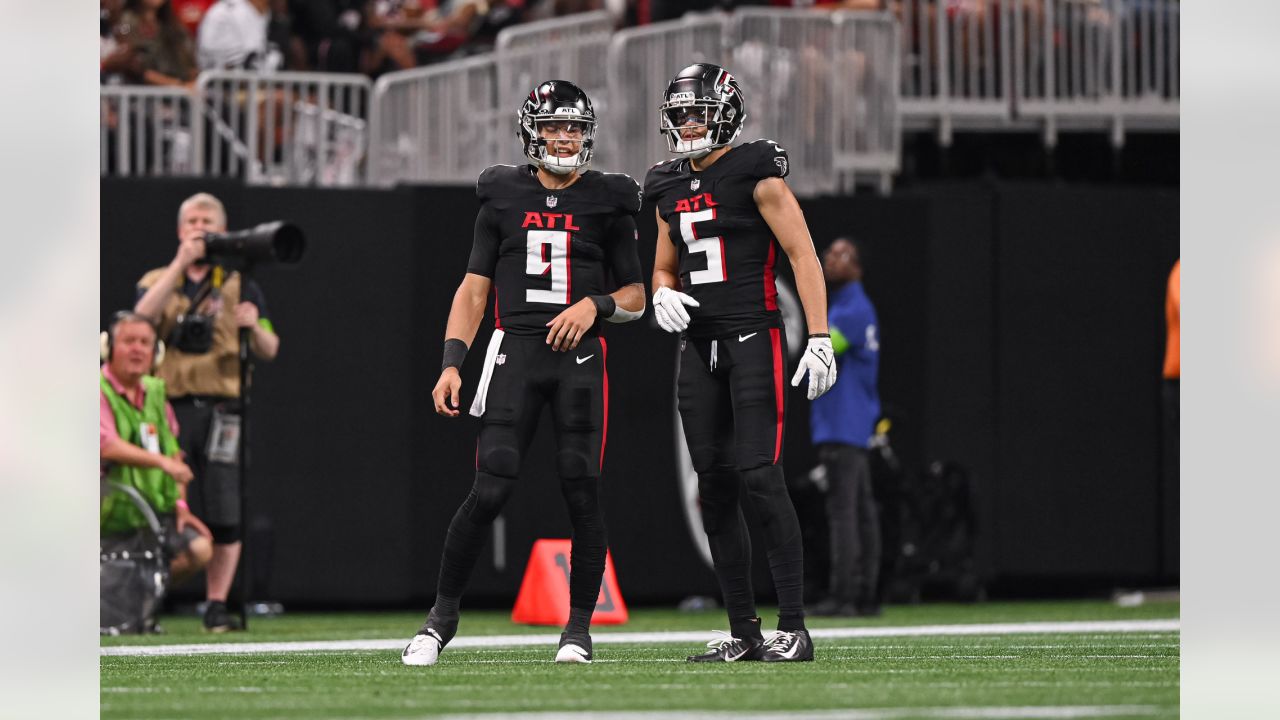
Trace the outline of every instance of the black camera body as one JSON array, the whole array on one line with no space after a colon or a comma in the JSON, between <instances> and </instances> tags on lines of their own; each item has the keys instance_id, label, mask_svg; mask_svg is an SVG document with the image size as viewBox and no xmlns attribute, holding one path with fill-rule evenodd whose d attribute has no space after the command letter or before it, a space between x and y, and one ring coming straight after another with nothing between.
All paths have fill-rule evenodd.
<instances>
[{"instance_id":1,"label":"black camera body","mask_svg":"<svg viewBox=\"0 0 1280 720\"><path fill-rule=\"evenodd\" d=\"M176 324L170 334L166 344L187 354L201 354L209 352L213 344L215 318L213 316L194 313L179 315L176 320Z\"/></svg>"}]
</instances>

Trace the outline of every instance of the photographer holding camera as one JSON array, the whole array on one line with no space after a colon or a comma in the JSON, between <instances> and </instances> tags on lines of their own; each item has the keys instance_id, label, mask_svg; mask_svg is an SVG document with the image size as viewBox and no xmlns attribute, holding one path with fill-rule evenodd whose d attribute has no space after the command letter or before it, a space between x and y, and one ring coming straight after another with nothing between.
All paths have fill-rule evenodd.
<instances>
[{"instance_id":1,"label":"photographer holding camera","mask_svg":"<svg viewBox=\"0 0 1280 720\"><path fill-rule=\"evenodd\" d=\"M178 219L178 251L168 266L150 271L139 280L135 312L153 321L169 349L156 373L166 384L180 427L179 441L195 474L189 496L198 515L204 519L213 535L213 556L207 567L207 606L203 620L205 629L216 633L239 628L237 623L225 605L240 557L242 525L238 467L239 420L237 402L240 395L239 329L248 327L251 353L265 361L276 357L280 341L267 317L265 300L260 288L251 280L242 287L240 274L203 261L206 255L205 235L226 232L226 217L222 202L208 193L198 193L181 203Z\"/></svg>"}]
</instances>

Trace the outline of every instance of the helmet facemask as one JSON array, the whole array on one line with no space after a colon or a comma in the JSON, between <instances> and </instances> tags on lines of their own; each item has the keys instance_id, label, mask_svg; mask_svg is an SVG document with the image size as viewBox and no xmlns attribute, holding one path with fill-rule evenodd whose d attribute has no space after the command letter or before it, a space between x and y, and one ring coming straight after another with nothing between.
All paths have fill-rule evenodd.
<instances>
[{"instance_id":1,"label":"helmet facemask","mask_svg":"<svg viewBox=\"0 0 1280 720\"><path fill-rule=\"evenodd\" d=\"M537 166L557 175L567 175L585 170L592 158L596 125L594 119L581 115L571 108L559 108L554 113L522 114L521 121L526 156ZM550 151L551 143L570 141L576 148L576 152L567 156L560 156ZM547 138L542 133L543 127L549 124L561 126L553 138Z\"/></svg>"},{"instance_id":2,"label":"helmet facemask","mask_svg":"<svg viewBox=\"0 0 1280 720\"><path fill-rule=\"evenodd\" d=\"M719 147L730 145L742 131L742 121L746 114L734 108L727 100L698 99L690 92L678 92L658 107L659 132L667 139L667 150L674 154L696 159L701 158ZM687 128L696 128L707 127L706 135L689 140L685 140L683 131ZM689 123L689 115L699 115L701 122Z\"/></svg>"}]
</instances>

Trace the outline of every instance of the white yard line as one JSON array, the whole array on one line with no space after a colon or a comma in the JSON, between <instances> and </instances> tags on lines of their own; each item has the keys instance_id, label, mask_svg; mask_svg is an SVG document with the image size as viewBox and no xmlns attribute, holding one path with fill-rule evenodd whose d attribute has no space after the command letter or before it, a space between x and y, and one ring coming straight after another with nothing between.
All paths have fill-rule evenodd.
<instances>
[{"instance_id":1,"label":"white yard line","mask_svg":"<svg viewBox=\"0 0 1280 720\"><path fill-rule=\"evenodd\" d=\"M1009 623L810 629L811 637L821 639L976 635L1176 632L1181 628L1178 618L1136 621L1084 621ZM141 646L113 646L100 648L100 656L148 656L273 653L401 650L409 640L408 636L396 639L302 641L290 642L236 642ZM710 631L685 631L681 632L600 632L593 635L594 644L704 643L713 636ZM531 635L459 636L449 644L450 649L557 645L559 634ZM980 717L1089 717L1073 715L1043 716L971 716ZM955 715L931 717L972 717ZM903 717L898 715L873 717Z\"/></svg>"},{"instance_id":2,"label":"white yard line","mask_svg":"<svg viewBox=\"0 0 1280 720\"><path fill-rule=\"evenodd\" d=\"M731 718L735 720L868 720L894 720L907 718L1009 720L1049 720L1104 717L1111 718L1147 717L1170 709L1146 705L1090 706L965 707L844 709L825 711L789 711L774 713L757 713L698 711L698 718ZM681 720L690 717L685 711L667 712L549 712L449 715L440 716L438 720Z\"/></svg>"}]
</instances>

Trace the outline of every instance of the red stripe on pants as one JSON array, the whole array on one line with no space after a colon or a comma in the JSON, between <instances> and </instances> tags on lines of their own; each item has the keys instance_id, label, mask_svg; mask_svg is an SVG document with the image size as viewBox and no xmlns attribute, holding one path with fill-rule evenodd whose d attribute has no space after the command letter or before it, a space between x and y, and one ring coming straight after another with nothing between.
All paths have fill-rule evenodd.
<instances>
[{"instance_id":1,"label":"red stripe on pants","mask_svg":"<svg viewBox=\"0 0 1280 720\"><path fill-rule=\"evenodd\" d=\"M773 353L773 364L776 407L776 432L774 464L778 462L782 446L784 422L784 395L785 389L783 381L784 368L780 334L781 330L773 327L770 331Z\"/></svg>"},{"instance_id":2,"label":"red stripe on pants","mask_svg":"<svg viewBox=\"0 0 1280 720\"><path fill-rule=\"evenodd\" d=\"M607 344L604 338L600 336L599 341L601 349L601 361L603 377L603 404L602 437L600 453L600 470L602 471L604 459L604 452L607 441L608 419L608 409L609 387L607 369Z\"/></svg>"}]
</instances>

